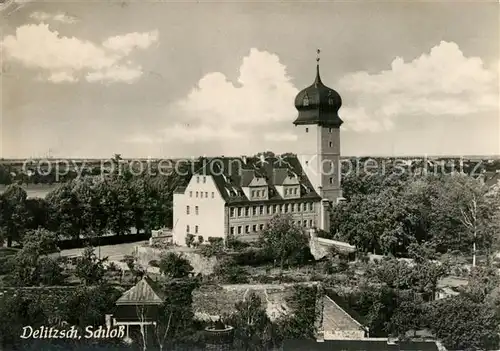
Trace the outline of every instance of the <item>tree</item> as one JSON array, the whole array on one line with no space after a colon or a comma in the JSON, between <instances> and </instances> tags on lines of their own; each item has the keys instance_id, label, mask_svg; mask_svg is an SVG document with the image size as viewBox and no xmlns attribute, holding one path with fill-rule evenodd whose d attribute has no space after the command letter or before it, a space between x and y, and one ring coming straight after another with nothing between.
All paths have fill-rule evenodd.
<instances>
[{"instance_id":1,"label":"tree","mask_svg":"<svg viewBox=\"0 0 500 351\"><path fill-rule=\"evenodd\" d=\"M418 294L410 290L401 291L397 294L396 303L396 307L389 319L386 329L389 334L404 340L406 337L406 333L410 331L417 331L423 328L426 324L427 305L425 303L420 294Z\"/></svg>"},{"instance_id":2,"label":"tree","mask_svg":"<svg viewBox=\"0 0 500 351\"><path fill-rule=\"evenodd\" d=\"M73 190L75 182L73 181L62 184L48 194L46 200L48 208L49 218L48 217L49 224L48 226L50 230L57 234L58 238L79 238L85 227L84 218L84 208L77 195Z\"/></svg>"},{"instance_id":3,"label":"tree","mask_svg":"<svg viewBox=\"0 0 500 351\"><path fill-rule=\"evenodd\" d=\"M23 248L19 251L9 260L9 264L11 271L8 275L7 279L12 285L21 286L56 285L61 284L65 278L59 259L50 257L48 255L58 251L54 234L44 229L39 229L28 233L25 238Z\"/></svg>"},{"instance_id":4,"label":"tree","mask_svg":"<svg viewBox=\"0 0 500 351\"><path fill-rule=\"evenodd\" d=\"M244 300L236 303L236 312L231 316L226 319L226 323L234 327L235 333L234 337L236 349L248 351L253 350L268 350L270 346L277 343L278 333L278 329L269 319L260 297L252 291Z\"/></svg>"},{"instance_id":5,"label":"tree","mask_svg":"<svg viewBox=\"0 0 500 351\"><path fill-rule=\"evenodd\" d=\"M498 331L499 319L496 311L486 304L477 302L463 295L461 295L440 300L434 302L427 317L431 330L437 338L443 342L444 346L449 349L470 351L475 350L491 350L500 348Z\"/></svg>"},{"instance_id":6,"label":"tree","mask_svg":"<svg viewBox=\"0 0 500 351\"><path fill-rule=\"evenodd\" d=\"M105 272L104 264L107 260L107 258L99 259L95 254L93 247L86 247L83 252L81 257L78 258L75 270L75 275L86 285L91 285L96 284L101 282L104 276Z\"/></svg>"},{"instance_id":7,"label":"tree","mask_svg":"<svg viewBox=\"0 0 500 351\"><path fill-rule=\"evenodd\" d=\"M170 252L162 256L159 264L160 272L165 275L172 278L183 278L187 277L192 273L193 269L189 261L181 255L174 252Z\"/></svg>"},{"instance_id":8,"label":"tree","mask_svg":"<svg viewBox=\"0 0 500 351\"><path fill-rule=\"evenodd\" d=\"M21 242L24 233L31 221L27 207L27 196L26 191L16 184L10 184L6 189L3 194L0 195L0 231L2 234L0 238L6 238L8 247L12 246L13 241Z\"/></svg>"},{"instance_id":9,"label":"tree","mask_svg":"<svg viewBox=\"0 0 500 351\"><path fill-rule=\"evenodd\" d=\"M324 293L323 289L319 286L313 285L314 286L297 285L293 287L292 294L286 298L287 304L291 310L291 314L283 319L280 324L283 338L296 339L300 339L304 338L311 339L315 339L318 332L318 325L321 320L323 311L322 304Z\"/></svg>"},{"instance_id":10,"label":"tree","mask_svg":"<svg viewBox=\"0 0 500 351\"><path fill-rule=\"evenodd\" d=\"M283 270L285 263L286 263L295 256L299 255L304 247L308 247L308 238L301 227L292 224L291 217L287 215L277 215L270 220L268 226L261 233L260 239L264 249L278 259L281 270Z\"/></svg>"},{"instance_id":11,"label":"tree","mask_svg":"<svg viewBox=\"0 0 500 351\"><path fill-rule=\"evenodd\" d=\"M236 264L236 262L232 259L226 259L218 262L214 269L214 274L222 283L231 284L245 284L249 282L248 276L248 272L242 267Z\"/></svg>"}]
</instances>

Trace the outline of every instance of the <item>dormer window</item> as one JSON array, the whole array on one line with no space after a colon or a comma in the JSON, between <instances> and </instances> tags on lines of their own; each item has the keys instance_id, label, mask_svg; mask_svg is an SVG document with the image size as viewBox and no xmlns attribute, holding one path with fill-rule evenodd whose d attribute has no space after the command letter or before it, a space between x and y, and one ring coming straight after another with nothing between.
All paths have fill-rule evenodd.
<instances>
[{"instance_id":1,"label":"dormer window","mask_svg":"<svg viewBox=\"0 0 500 351\"><path fill-rule=\"evenodd\" d=\"M334 105L334 101L332 97L330 97L329 96L328 103L330 106Z\"/></svg>"},{"instance_id":2,"label":"dormer window","mask_svg":"<svg viewBox=\"0 0 500 351\"><path fill-rule=\"evenodd\" d=\"M307 95L305 95L303 99L303 106L309 106L309 99Z\"/></svg>"}]
</instances>

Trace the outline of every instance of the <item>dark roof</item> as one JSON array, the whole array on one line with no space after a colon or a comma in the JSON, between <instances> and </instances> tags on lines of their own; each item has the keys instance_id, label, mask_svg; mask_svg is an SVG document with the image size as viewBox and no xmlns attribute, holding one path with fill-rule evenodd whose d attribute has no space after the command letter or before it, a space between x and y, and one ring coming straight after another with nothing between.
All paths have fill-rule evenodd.
<instances>
[{"instance_id":1,"label":"dark roof","mask_svg":"<svg viewBox=\"0 0 500 351\"><path fill-rule=\"evenodd\" d=\"M204 165L194 172L197 174L203 174L212 176L218 189L226 203L242 203L250 201L243 191L243 187L262 186L268 186L269 196L267 201L274 202L278 202L283 200L276 188L277 186L296 183L300 184L300 198L304 199L309 199L317 201L321 199L304 173L300 162L296 156L291 156L281 157L274 157L260 158L256 157L234 158L223 157L207 158L203 160Z\"/></svg>"},{"instance_id":2,"label":"dark roof","mask_svg":"<svg viewBox=\"0 0 500 351\"><path fill-rule=\"evenodd\" d=\"M328 126L337 128L341 126L343 122L338 115L338 111L342 104L342 100L339 94L334 90L324 85L321 80L319 72L319 65L317 65L316 76L314 83L308 87L299 92L295 99L295 106L299 113L298 117L294 122L295 125L308 124L318 124L324 126Z\"/></svg>"},{"instance_id":3,"label":"dark roof","mask_svg":"<svg viewBox=\"0 0 500 351\"><path fill-rule=\"evenodd\" d=\"M283 351L290 351L315 350L322 351L340 350L347 351L440 351L435 341L414 341L402 342L391 344L385 339L360 339L358 340L326 340L323 342L318 342L314 340L286 340L284 344Z\"/></svg>"}]
</instances>

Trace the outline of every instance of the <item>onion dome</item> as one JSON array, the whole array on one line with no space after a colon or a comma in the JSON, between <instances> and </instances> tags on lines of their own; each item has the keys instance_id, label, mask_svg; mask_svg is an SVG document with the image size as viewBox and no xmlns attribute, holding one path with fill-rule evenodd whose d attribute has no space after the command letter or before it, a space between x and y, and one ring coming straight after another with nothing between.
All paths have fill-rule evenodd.
<instances>
[{"instance_id":1,"label":"onion dome","mask_svg":"<svg viewBox=\"0 0 500 351\"><path fill-rule=\"evenodd\" d=\"M342 104L341 96L334 90L324 85L321 80L319 70L319 57L317 58L316 77L314 83L308 87L299 92L295 99L295 106L298 111L298 117L293 123L296 125L306 125L317 124L323 126L339 128L343 122L338 115L338 112ZM318 56L320 51L318 50Z\"/></svg>"}]
</instances>

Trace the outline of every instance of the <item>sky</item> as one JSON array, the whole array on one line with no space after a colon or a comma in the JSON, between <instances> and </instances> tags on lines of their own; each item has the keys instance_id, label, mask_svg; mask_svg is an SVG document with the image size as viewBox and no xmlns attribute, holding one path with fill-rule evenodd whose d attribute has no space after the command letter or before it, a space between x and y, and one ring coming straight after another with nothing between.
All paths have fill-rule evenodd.
<instances>
[{"instance_id":1,"label":"sky","mask_svg":"<svg viewBox=\"0 0 500 351\"><path fill-rule=\"evenodd\" d=\"M43 157L72 157L105 158L117 153L126 158L251 155L261 151L296 152L297 139L292 123L298 115L293 103L296 93L314 82L317 48L321 49L320 66L322 81L342 95L343 105L339 113L344 122L340 130L342 155L500 155L499 73L499 8L496 2L398 2L394 1L306 2L250 2L64 1L6 1L0 6L1 120L0 156L6 158Z\"/></svg>"}]
</instances>

